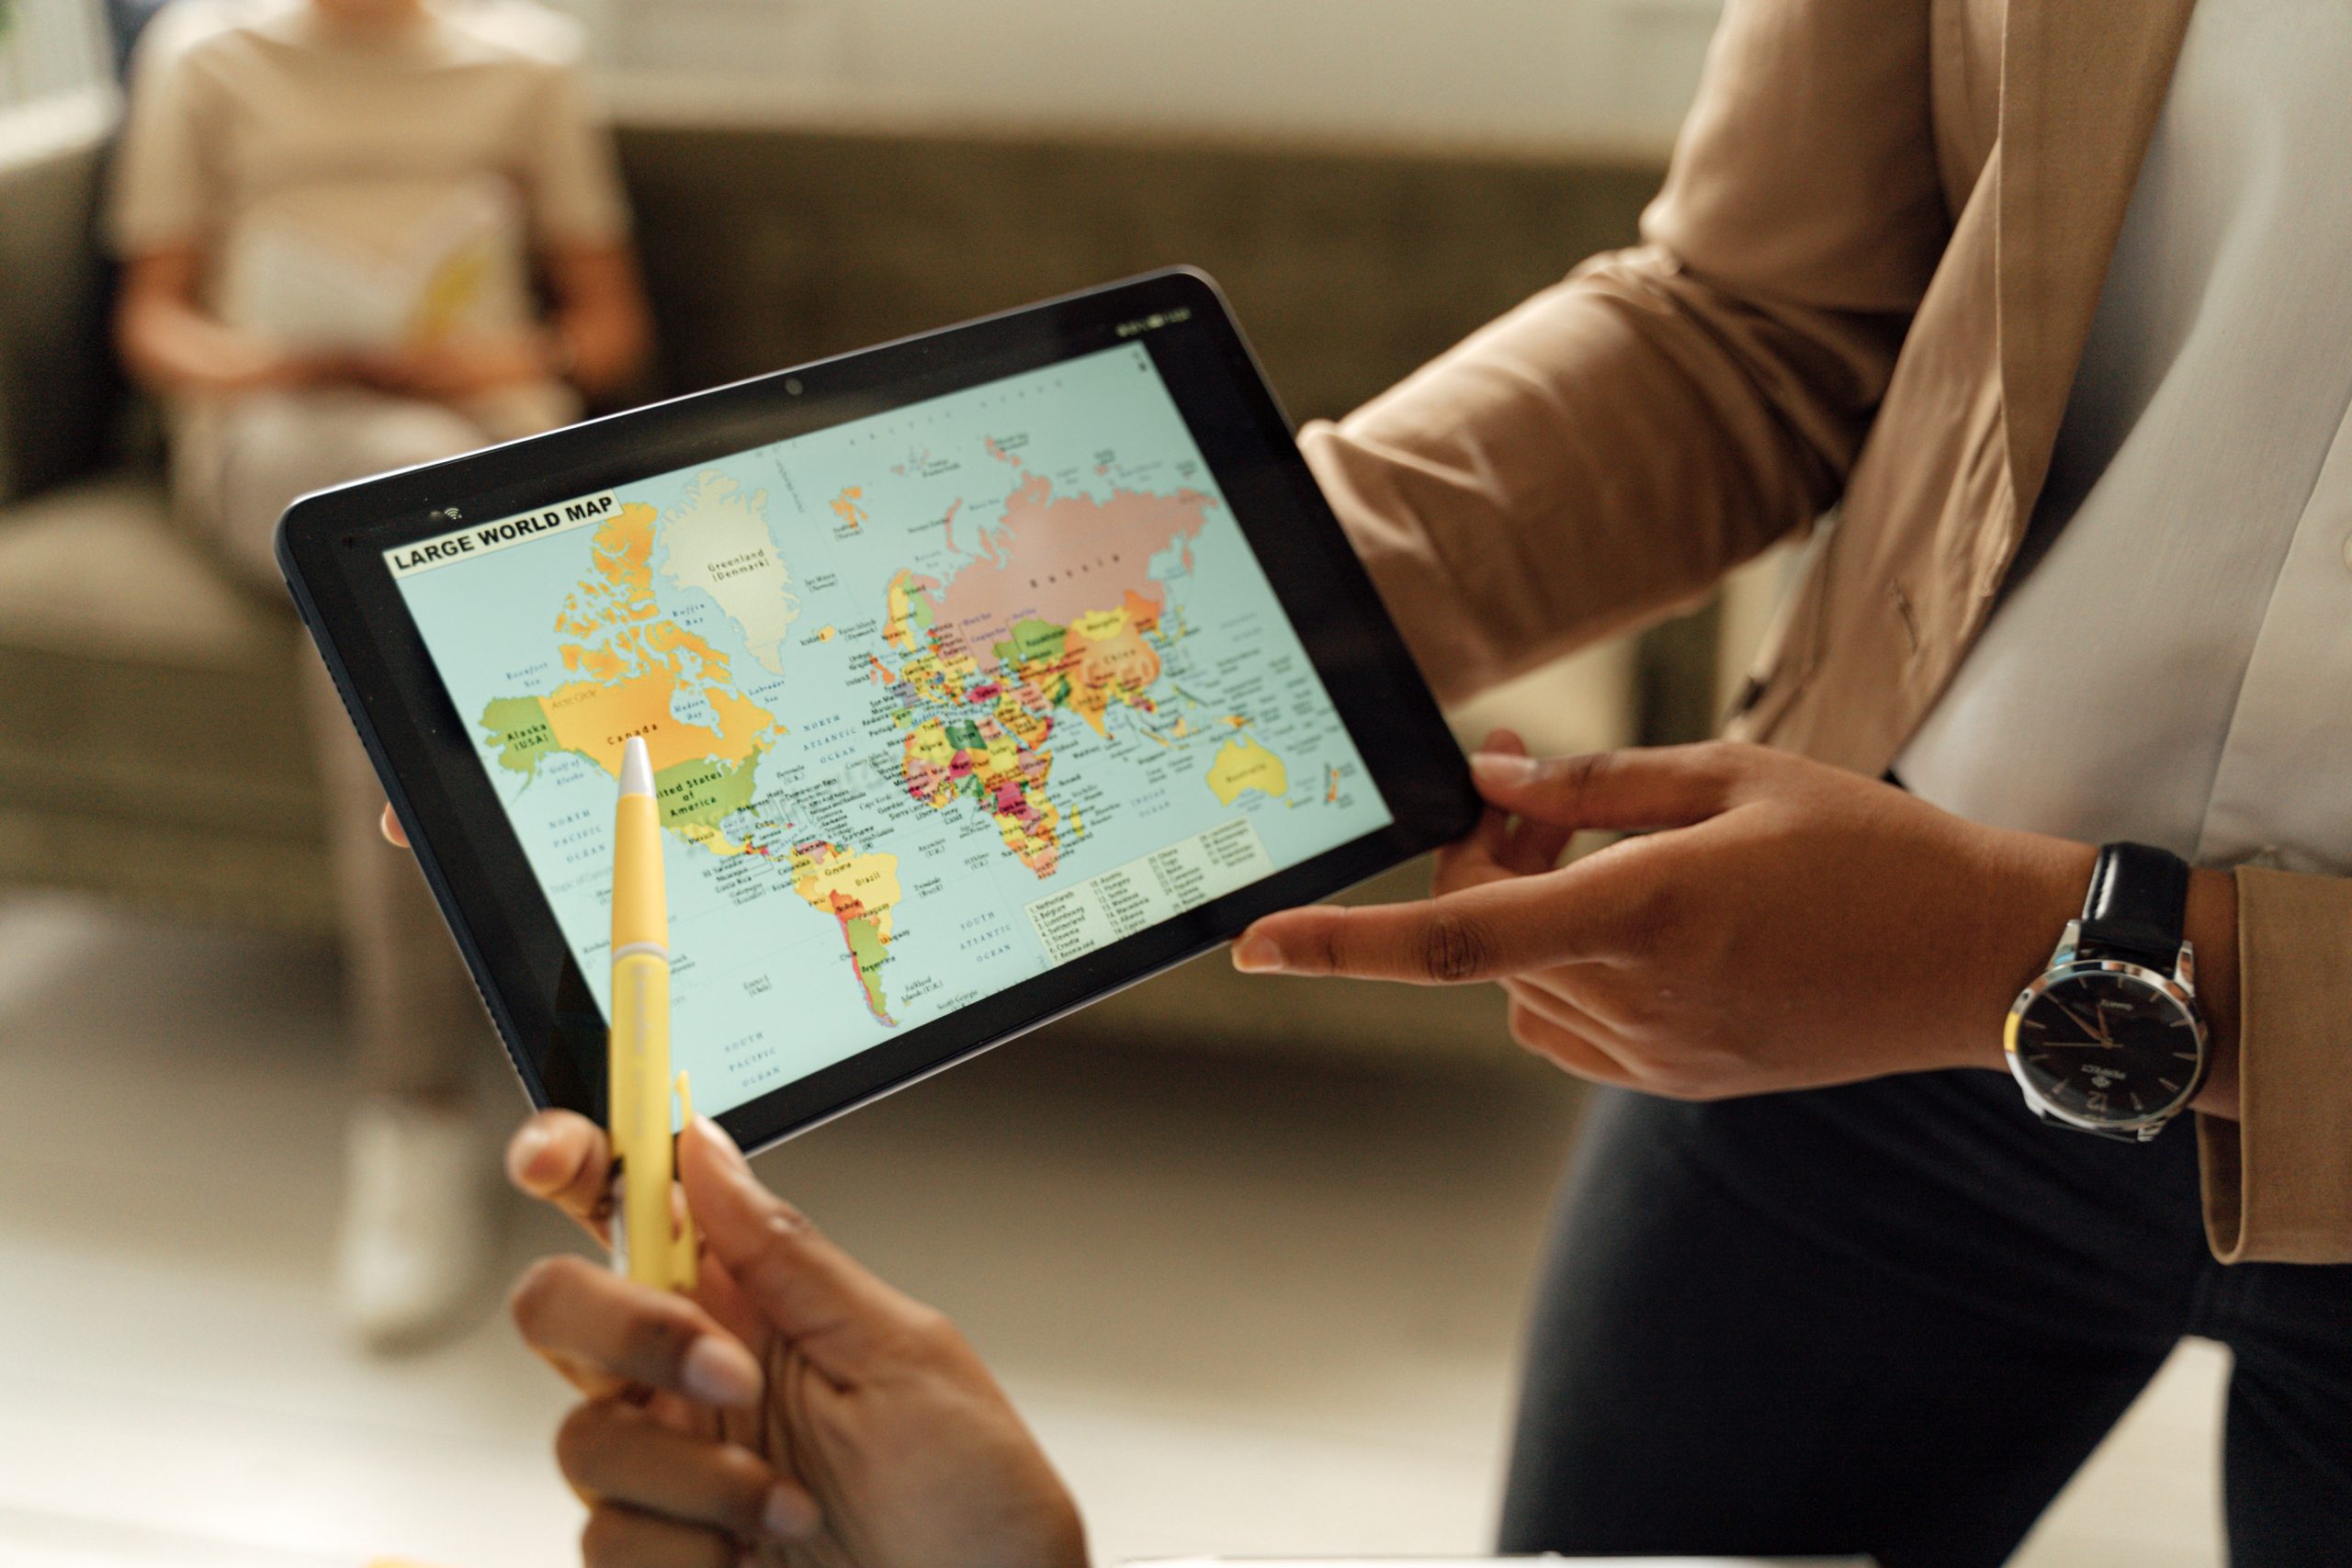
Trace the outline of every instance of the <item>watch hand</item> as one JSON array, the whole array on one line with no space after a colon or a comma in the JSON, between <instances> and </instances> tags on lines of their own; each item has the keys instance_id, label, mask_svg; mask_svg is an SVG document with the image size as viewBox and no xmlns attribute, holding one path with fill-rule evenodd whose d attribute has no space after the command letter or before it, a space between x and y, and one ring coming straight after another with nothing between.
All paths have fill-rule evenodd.
<instances>
[{"instance_id":1,"label":"watch hand","mask_svg":"<svg viewBox=\"0 0 2352 1568\"><path fill-rule=\"evenodd\" d=\"M2111 1046L2115 1043L2104 1027L2097 1021L2087 1021L2072 1008L2052 995L2050 999L2063 1012L2093 1038L2084 1043Z\"/></svg>"}]
</instances>

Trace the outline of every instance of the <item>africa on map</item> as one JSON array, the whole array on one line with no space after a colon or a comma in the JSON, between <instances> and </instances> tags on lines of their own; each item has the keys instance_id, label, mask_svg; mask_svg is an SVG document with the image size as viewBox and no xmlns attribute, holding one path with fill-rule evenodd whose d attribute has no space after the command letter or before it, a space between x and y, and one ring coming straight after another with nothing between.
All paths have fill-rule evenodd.
<instances>
[{"instance_id":1,"label":"africa on map","mask_svg":"<svg viewBox=\"0 0 2352 1568\"><path fill-rule=\"evenodd\" d=\"M1130 344L685 470L621 486L471 549L413 553L396 579L582 968L604 1000L609 817L623 743L647 739L669 853L677 1055L703 1104L722 1110L1222 893L1385 826L1390 816L1145 350Z\"/></svg>"}]
</instances>

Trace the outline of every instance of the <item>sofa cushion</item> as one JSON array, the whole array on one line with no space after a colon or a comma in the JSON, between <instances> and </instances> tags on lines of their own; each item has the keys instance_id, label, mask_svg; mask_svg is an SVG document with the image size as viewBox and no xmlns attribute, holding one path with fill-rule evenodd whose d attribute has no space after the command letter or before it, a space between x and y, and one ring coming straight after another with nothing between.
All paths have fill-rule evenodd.
<instances>
[{"instance_id":1,"label":"sofa cushion","mask_svg":"<svg viewBox=\"0 0 2352 1568\"><path fill-rule=\"evenodd\" d=\"M222 568L171 525L153 486L119 477L66 487L0 512L0 881L84 888L206 914L306 928L323 926L330 914L315 777L298 683L300 633L289 611L229 580Z\"/></svg>"},{"instance_id":2,"label":"sofa cushion","mask_svg":"<svg viewBox=\"0 0 2352 1568\"><path fill-rule=\"evenodd\" d=\"M281 675L296 635L290 608L282 598L232 581L220 562L173 524L159 486L119 474L70 485L0 511L0 644L175 666Z\"/></svg>"},{"instance_id":3,"label":"sofa cushion","mask_svg":"<svg viewBox=\"0 0 2352 1568\"><path fill-rule=\"evenodd\" d=\"M843 114L836 105L800 107L766 93L756 110L716 115L648 85L629 95L616 130L658 322L664 389L686 391L1182 261L1207 268L1227 292L1287 410L1297 418L1341 413L1559 276L1589 253L1630 243L1663 171L1652 163L1461 149L1353 148L1281 138L1223 138Z\"/></svg>"}]
</instances>

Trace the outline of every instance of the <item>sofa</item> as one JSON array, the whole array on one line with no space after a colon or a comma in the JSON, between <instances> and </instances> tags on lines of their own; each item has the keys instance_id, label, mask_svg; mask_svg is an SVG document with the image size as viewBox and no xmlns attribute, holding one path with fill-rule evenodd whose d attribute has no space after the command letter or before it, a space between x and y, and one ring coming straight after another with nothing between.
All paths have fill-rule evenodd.
<instances>
[{"instance_id":1,"label":"sofa","mask_svg":"<svg viewBox=\"0 0 2352 1568\"><path fill-rule=\"evenodd\" d=\"M1201 265L1220 279L1294 418L1340 413L1595 251L1625 242L1661 171L1652 163L1498 151L1362 146L960 123L772 102L727 106L624 94L615 127L657 323L660 353L648 394L689 390L1177 261ZM93 92L0 114L0 886L68 888L208 920L317 934L332 923L318 801L293 682L301 634L284 602L238 584L171 520L151 419L115 371L107 343L107 275L93 229L114 110L111 96ZM1594 746L1705 726L1713 659L1703 617L1542 671L1458 718L1465 732L1508 717L1544 747ZM1203 964L1119 999L1123 1032L1180 1029L1254 1044L1315 1035L1410 1047L1466 1031L1500 1035L1492 998L1343 988L1299 1017ZM1410 890L1410 870L1370 895Z\"/></svg>"}]
</instances>

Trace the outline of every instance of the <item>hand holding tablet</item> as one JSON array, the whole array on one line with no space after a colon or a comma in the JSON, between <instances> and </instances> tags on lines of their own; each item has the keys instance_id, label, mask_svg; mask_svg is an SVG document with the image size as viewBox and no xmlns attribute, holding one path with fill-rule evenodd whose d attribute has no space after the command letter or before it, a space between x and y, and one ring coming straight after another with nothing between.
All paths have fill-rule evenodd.
<instances>
[{"instance_id":1,"label":"hand holding tablet","mask_svg":"<svg viewBox=\"0 0 2352 1568\"><path fill-rule=\"evenodd\" d=\"M307 498L288 513L279 545L288 577L535 1100L602 1117L609 935L606 827L624 747L644 742L664 834L676 987L673 1048L703 1106L756 1147L1222 942L1261 913L1318 897L1467 830L1477 806L1460 759L1213 288L1181 271L1148 278Z\"/></svg>"}]
</instances>

